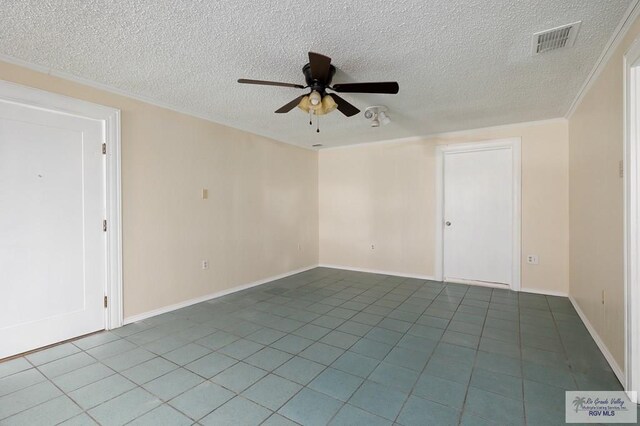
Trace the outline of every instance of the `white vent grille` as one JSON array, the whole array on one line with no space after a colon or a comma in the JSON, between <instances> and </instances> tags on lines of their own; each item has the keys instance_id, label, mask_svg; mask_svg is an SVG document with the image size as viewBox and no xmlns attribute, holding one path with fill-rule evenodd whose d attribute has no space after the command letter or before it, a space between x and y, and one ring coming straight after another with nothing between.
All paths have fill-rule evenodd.
<instances>
[{"instance_id":1,"label":"white vent grille","mask_svg":"<svg viewBox=\"0 0 640 426\"><path fill-rule=\"evenodd\" d=\"M580 27L581 21L548 30L536 33L533 36L532 50L534 55L554 50L570 47L574 45L578 31Z\"/></svg>"}]
</instances>

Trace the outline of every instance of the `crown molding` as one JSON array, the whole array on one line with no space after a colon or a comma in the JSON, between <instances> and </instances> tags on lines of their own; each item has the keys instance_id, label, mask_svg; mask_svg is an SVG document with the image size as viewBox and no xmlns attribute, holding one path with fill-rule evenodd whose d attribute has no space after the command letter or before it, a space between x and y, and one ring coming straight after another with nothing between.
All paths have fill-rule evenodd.
<instances>
[{"instance_id":1,"label":"crown molding","mask_svg":"<svg viewBox=\"0 0 640 426\"><path fill-rule=\"evenodd\" d=\"M245 129L236 127L226 123L213 116L204 115L189 109L158 101L149 97L137 94L75 75L64 71L61 71L0 53L0 61L13 65L19 66L24 68L85 86L130 99L192 117L204 120L208 122L238 130L270 140L274 142L280 143L310 151L315 151L318 149L298 144L288 143L269 136L260 135Z\"/></svg>"},{"instance_id":2,"label":"crown molding","mask_svg":"<svg viewBox=\"0 0 640 426\"><path fill-rule=\"evenodd\" d=\"M614 31L610 39L606 45L597 61L576 95L564 117L569 119L573 114L581 103L584 97L589 91L610 60L613 54L619 46L633 24L640 14L640 0L634 0L629 6L622 19Z\"/></svg>"},{"instance_id":3,"label":"crown molding","mask_svg":"<svg viewBox=\"0 0 640 426\"><path fill-rule=\"evenodd\" d=\"M424 141L429 139L457 137L471 135L475 133L486 131L496 131L513 129L517 129L522 127L558 123L566 123L567 119L563 117L549 119L514 123L485 127L456 131L427 134L420 136L413 136L409 137L367 142L358 143L346 145L320 148L320 151L327 151L360 147L365 146L370 146L392 144L419 142Z\"/></svg>"}]
</instances>

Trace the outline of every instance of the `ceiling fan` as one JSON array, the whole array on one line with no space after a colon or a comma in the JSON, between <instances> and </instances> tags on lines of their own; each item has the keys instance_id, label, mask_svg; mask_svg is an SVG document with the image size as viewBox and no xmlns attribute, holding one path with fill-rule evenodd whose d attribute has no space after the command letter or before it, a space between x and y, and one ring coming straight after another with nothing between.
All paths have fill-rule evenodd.
<instances>
[{"instance_id":1,"label":"ceiling fan","mask_svg":"<svg viewBox=\"0 0 640 426\"><path fill-rule=\"evenodd\" d=\"M302 71L305 77L306 85L259 80L239 79L238 83L276 86L310 90L309 94L303 94L275 111L275 113L287 113L297 106L311 115L320 116L331 112L336 109L348 117L358 114L360 110L335 93L328 94L327 90L340 93L363 93L386 94L397 94L399 90L398 82L377 82L347 83L331 85L336 69L331 63L331 58L314 52L309 52L309 62L303 67Z\"/></svg>"}]
</instances>

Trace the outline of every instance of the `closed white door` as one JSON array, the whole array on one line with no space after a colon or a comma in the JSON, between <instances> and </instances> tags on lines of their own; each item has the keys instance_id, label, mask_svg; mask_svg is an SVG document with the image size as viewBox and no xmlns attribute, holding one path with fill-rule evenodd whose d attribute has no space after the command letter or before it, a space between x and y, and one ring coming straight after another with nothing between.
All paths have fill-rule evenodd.
<instances>
[{"instance_id":1,"label":"closed white door","mask_svg":"<svg viewBox=\"0 0 640 426\"><path fill-rule=\"evenodd\" d=\"M105 292L106 238L103 228L105 209L104 159L101 148L104 133L103 122L0 100L0 358L20 353L105 328L105 314L103 299Z\"/></svg>"},{"instance_id":2,"label":"closed white door","mask_svg":"<svg viewBox=\"0 0 640 426\"><path fill-rule=\"evenodd\" d=\"M512 148L507 147L488 149L444 153L444 186L443 271L444 279L450 281L473 281L511 285L513 266L513 215L514 177Z\"/></svg>"}]
</instances>

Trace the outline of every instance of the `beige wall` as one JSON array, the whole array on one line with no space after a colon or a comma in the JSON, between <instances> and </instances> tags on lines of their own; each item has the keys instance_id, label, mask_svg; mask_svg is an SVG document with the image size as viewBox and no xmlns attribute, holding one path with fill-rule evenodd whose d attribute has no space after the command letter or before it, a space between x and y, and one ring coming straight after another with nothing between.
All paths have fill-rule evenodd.
<instances>
[{"instance_id":1,"label":"beige wall","mask_svg":"<svg viewBox=\"0 0 640 426\"><path fill-rule=\"evenodd\" d=\"M571 275L570 294L575 300L609 350L620 367L624 368L624 336L623 181L619 174L619 163L623 157L623 55L630 45L640 34L640 20L636 20L620 45L614 53L569 120L570 142L570 226L571 243L570 270ZM602 305L602 291L605 291L605 303Z\"/></svg>"},{"instance_id":2,"label":"beige wall","mask_svg":"<svg viewBox=\"0 0 640 426\"><path fill-rule=\"evenodd\" d=\"M417 141L382 143L324 150L319 153L320 263L424 276L434 276L435 224L435 145L442 144L478 141L514 137L522 137L522 289L527 290L567 294L569 278L568 191L568 128L565 119L456 133ZM539 265L530 265L523 261L526 254L538 254L540 261Z\"/></svg>"},{"instance_id":3,"label":"beige wall","mask_svg":"<svg viewBox=\"0 0 640 426\"><path fill-rule=\"evenodd\" d=\"M317 156L315 152L298 148L234 129L5 63L0 62L0 79L14 82L120 109L122 113L122 149L124 310L127 317L240 285L316 264L318 256ZM210 270L201 270L200 261L204 259L210 260ZM209 199L201 200L201 188L209 188Z\"/></svg>"}]
</instances>

